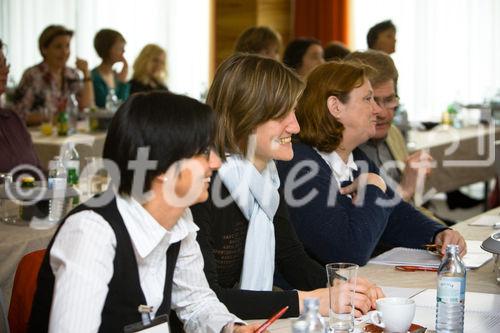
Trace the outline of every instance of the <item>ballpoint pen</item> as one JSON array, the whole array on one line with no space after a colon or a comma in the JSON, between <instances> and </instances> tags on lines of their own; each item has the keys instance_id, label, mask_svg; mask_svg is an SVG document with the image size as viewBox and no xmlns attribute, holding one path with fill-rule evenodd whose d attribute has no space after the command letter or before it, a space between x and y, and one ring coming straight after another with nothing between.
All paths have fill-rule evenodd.
<instances>
[{"instance_id":1,"label":"ballpoint pen","mask_svg":"<svg viewBox=\"0 0 500 333\"><path fill-rule=\"evenodd\" d=\"M395 266L396 271L397 270L409 272L420 271L428 271L437 272L438 270L438 268L434 267L416 266Z\"/></svg>"},{"instance_id":2,"label":"ballpoint pen","mask_svg":"<svg viewBox=\"0 0 500 333\"><path fill-rule=\"evenodd\" d=\"M288 310L289 306L286 306L283 308L275 314L270 318L255 331L255 333L261 333L265 331L268 327L278 319Z\"/></svg>"}]
</instances>

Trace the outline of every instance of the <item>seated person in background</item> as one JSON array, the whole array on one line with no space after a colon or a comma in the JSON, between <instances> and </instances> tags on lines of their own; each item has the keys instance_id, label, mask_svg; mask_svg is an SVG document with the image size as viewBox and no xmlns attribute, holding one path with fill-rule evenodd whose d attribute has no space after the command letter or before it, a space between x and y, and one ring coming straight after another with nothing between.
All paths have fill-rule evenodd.
<instances>
[{"instance_id":1,"label":"seated person in background","mask_svg":"<svg viewBox=\"0 0 500 333\"><path fill-rule=\"evenodd\" d=\"M459 244L462 256L466 251L466 243L458 232L447 228L422 214L387 187L376 166L357 147L376 133L376 115L382 111L373 99L373 93L367 73L368 69L359 63L341 62L330 62L317 67L308 77L306 88L297 105L297 117L302 130L298 135L300 142L293 144L294 155L292 161L276 163L289 208L291 219L299 237L309 253L321 263L338 262L350 262L365 265L378 245L419 248L428 243L433 242L443 246L443 256L447 244Z\"/></svg>"},{"instance_id":2,"label":"seated person in background","mask_svg":"<svg viewBox=\"0 0 500 333\"><path fill-rule=\"evenodd\" d=\"M94 89L95 99L95 104L101 108L105 107L106 98L110 89L114 90L115 94L119 100L124 101L128 98L130 87L127 82L128 68L128 64L124 56L126 42L123 36L117 31L109 29L102 29L94 36L94 47L98 55L102 60L101 64L91 71L91 75ZM114 64L122 62L122 68L119 73L115 72L112 68Z\"/></svg>"},{"instance_id":3,"label":"seated person in background","mask_svg":"<svg viewBox=\"0 0 500 333\"><path fill-rule=\"evenodd\" d=\"M207 182L213 170L220 166L220 159L208 148L213 144L214 116L209 107L190 98L162 92L135 94L119 108L110 125L102 157L113 163L117 170L112 176L112 187L102 195L95 197L74 209L61 223L46 252L40 271L29 324L32 331L71 332L122 332L124 326L141 321L138 305L152 306L152 316L156 317L174 310L183 323L186 332L218 332L229 323L240 322L218 299L209 287L203 271L203 260L196 238L197 229L188 206L208 199ZM257 326L237 326L232 332L253 332ZM133 160L144 163L130 168Z\"/></svg>"},{"instance_id":4,"label":"seated person in background","mask_svg":"<svg viewBox=\"0 0 500 333\"><path fill-rule=\"evenodd\" d=\"M405 201L411 201L415 192L419 168L416 163L432 162L432 157L423 151L417 151L410 155L407 150L405 141L400 131L392 123L396 109L400 103L396 92L398 72L391 57L382 51L368 50L364 52L356 51L347 56L345 60L355 60L372 67L376 70L368 73L368 78L373 89L373 98L380 111L376 115L376 122L375 133L367 142L358 146L379 169L385 182L388 183L389 177L396 183L393 187ZM431 168L422 168L421 173L425 175L430 174ZM387 165L391 161L399 161L398 165Z\"/></svg>"},{"instance_id":5,"label":"seated person in background","mask_svg":"<svg viewBox=\"0 0 500 333\"><path fill-rule=\"evenodd\" d=\"M311 38L299 38L292 41L287 45L283 58L283 63L290 68L296 71L298 75L304 79L315 67L325 62L323 55L323 49L319 40Z\"/></svg>"},{"instance_id":6,"label":"seated person in background","mask_svg":"<svg viewBox=\"0 0 500 333\"><path fill-rule=\"evenodd\" d=\"M245 30L238 38L235 45L235 52L244 53L259 54L279 61L281 44L281 36L271 28L266 26L259 26L257 27L252 27Z\"/></svg>"},{"instance_id":7,"label":"seated person in background","mask_svg":"<svg viewBox=\"0 0 500 333\"><path fill-rule=\"evenodd\" d=\"M329 43L328 43L324 49L324 55L325 61L341 60L345 58L351 51L346 47L346 45L341 42L337 41L333 41Z\"/></svg>"},{"instance_id":8,"label":"seated person in background","mask_svg":"<svg viewBox=\"0 0 500 333\"><path fill-rule=\"evenodd\" d=\"M282 307L289 306L286 317L298 316L302 309L303 299L310 297L320 298L320 313L328 315L329 296L326 287L326 270L306 254L290 223L282 192L278 190L279 180L273 159L288 160L292 157L291 136L300 131L294 112L296 101L303 88L303 84L295 74L277 61L256 55L236 54L222 62L216 73L207 100L217 114L216 137L216 148L225 161L217 174L213 176L209 201L191 207L195 223L199 226L198 240L204 257L204 269L210 286L229 310L244 319L268 317ZM356 291L356 316L373 309L375 300L383 295L380 289L365 279L358 277ZM273 291L273 278L275 271L280 273L295 290Z\"/></svg>"},{"instance_id":9,"label":"seated person in background","mask_svg":"<svg viewBox=\"0 0 500 333\"><path fill-rule=\"evenodd\" d=\"M396 42L396 27L391 20L386 20L378 23L369 29L367 36L367 44L369 49L377 50L382 51L388 54L391 54L395 52Z\"/></svg>"},{"instance_id":10,"label":"seated person in background","mask_svg":"<svg viewBox=\"0 0 500 333\"><path fill-rule=\"evenodd\" d=\"M165 84L166 76L166 52L159 46L155 44L148 44L140 52L133 65L134 72L132 78L129 83L130 85L130 94L155 90L168 90Z\"/></svg>"},{"instance_id":11,"label":"seated person in background","mask_svg":"<svg viewBox=\"0 0 500 333\"><path fill-rule=\"evenodd\" d=\"M8 173L14 168L22 164L26 164L34 166L41 170L40 162L34 150L30 133L28 132L23 120L13 110L3 109L0 105L0 157L0 173ZM0 97L5 92L7 79L9 71L9 67L3 52L3 43L0 38Z\"/></svg>"},{"instance_id":12,"label":"seated person in background","mask_svg":"<svg viewBox=\"0 0 500 333\"><path fill-rule=\"evenodd\" d=\"M87 61L77 58L75 67L83 73L83 82L78 73L77 70L66 66L70 53L70 43L73 32L60 25L50 25L44 29L39 38L38 42L43 61L39 64L29 68L24 72L15 94L15 109L26 121L27 125L36 125L42 122L42 109L48 108L53 116L57 111L64 109L69 96L75 93L81 109L93 105L93 97L92 84Z\"/></svg>"}]
</instances>

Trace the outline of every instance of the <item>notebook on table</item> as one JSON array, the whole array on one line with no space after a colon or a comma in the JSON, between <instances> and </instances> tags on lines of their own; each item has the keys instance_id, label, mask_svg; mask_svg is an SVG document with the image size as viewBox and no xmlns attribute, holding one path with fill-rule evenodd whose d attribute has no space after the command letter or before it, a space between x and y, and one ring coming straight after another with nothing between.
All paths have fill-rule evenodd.
<instances>
[{"instance_id":1,"label":"notebook on table","mask_svg":"<svg viewBox=\"0 0 500 333\"><path fill-rule=\"evenodd\" d=\"M396 247L370 260L369 263L376 264L396 266L402 265L406 266L439 267L441 260L440 256L433 254L426 250L398 247ZM480 246L482 241L473 241L467 240L467 254L462 258L467 269L475 269L480 267L492 259L492 254L481 249Z\"/></svg>"}]
</instances>

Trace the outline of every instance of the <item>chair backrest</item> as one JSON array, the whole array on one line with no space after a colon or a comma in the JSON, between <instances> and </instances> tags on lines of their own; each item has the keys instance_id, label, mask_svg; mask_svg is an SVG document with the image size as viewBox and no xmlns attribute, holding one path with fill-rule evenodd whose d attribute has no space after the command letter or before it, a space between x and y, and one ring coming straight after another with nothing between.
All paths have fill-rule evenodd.
<instances>
[{"instance_id":1,"label":"chair backrest","mask_svg":"<svg viewBox=\"0 0 500 333\"><path fill-rule=\"evenodd\" d=\"M23 333L27 332L28 322L30 317L32 304L37 285L38 274L46 251L45 249L29 253L23 257L18 265L15 276L14 281L8 317L11 333Z\"/></svg>"},{"instance_id":2,"label":"chair backrest","mask_svg":"<svg viewBox=\"0 0 500 333\"><path fill-rule=\"evenodd\" d=\"M0 332L4 332L8 333L10 332L9 325L7 318L7 311L5 303L3 299L3 293L0 289Z\"/></svg>"}]
</instances>

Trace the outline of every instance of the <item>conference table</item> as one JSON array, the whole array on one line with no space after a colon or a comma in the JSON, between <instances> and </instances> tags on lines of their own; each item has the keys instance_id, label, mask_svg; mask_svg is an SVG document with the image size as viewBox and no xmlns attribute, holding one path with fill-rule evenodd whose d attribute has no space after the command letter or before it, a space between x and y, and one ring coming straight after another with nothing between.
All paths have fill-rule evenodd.
<instances>
[{"instance_id":1,"label":"conference table","mask_svg":"<svg viewBox=\"0 0 500 333\"><path fill-rule=\"evenodd\" d=\"M431 193L448 192L470 184L487 181L495 177L497 172L495 165L495 142L500 139L500 128L492 125L479 125L456 129L449 126L440 125L428 131L410 130L408 134L408 146L410 151L424 150L430 153L435 162L432 169L432 173L426 178L422 196L431 191Z\"/></svg>"},{"instance_id":2,"label":"conference table","mask_svg":"<svg viewBox=\"0 0 500 333\"><path fill-rule=\"evenodd\" d=\"M437 276L435 272L423 271L407 272L395 270L394 267L385 265L378 265L370 263L359 269L358 275L366 277L380 286L390 289L408 288L409 291L416 290L431 289L435 289L437 282ZM496 275L494 271L494 262L491 260L483 266L475 270L469 270L467 273L466 291L479 293L494 294L500 297L500 285L496 281ZM466 240L477 240L482 241L491 235L494 231L491 226L472 226L469 224L484 215L497 216L500 214L500 208L496 208L455 225L452 229L459 230ZM283 319L278 321L269 328L270 332L275 333L290 333L293 319ZM500 307L492 310L500 314ZM260 320L253 320L249 322L262 322L266 319Z\"/></svg>"},{"instance_id":3,"label":"conference table","mask_svg":"<svg viewBox=\"0 0 500 333\"><path fill-rule=\"evenodd\" d=\"M93 132L89 131L88 121L79 121L77 127L77 133L66 136L58 136L56 130L49 136L44 135L38 128L31 128L29 129L35 150L40 160L42 167L47 168L50 160L61 153L61 148L63 148L65 143L74 142L80 157L81 167L82 167L86 157L101 157L107 132L101 131Z\"/></svg>"}]
</instances>

